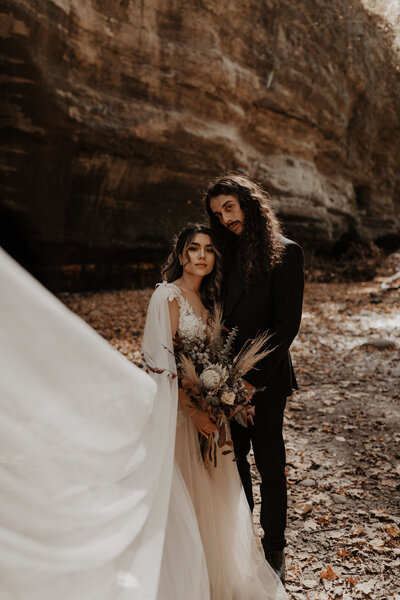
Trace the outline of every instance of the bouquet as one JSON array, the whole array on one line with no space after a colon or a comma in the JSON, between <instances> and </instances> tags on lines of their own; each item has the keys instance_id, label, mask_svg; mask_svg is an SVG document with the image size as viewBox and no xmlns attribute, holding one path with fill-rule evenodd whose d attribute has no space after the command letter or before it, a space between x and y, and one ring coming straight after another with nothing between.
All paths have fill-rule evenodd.
<instances>
[{"instance_id":1,"label":"bouquet","mask_svg":"<svg viewBox=\"0 0 400 600\"><path fill-rule=\"evenodd\" d=\"M230 439L229 420L234 418L242 425L247 425L242 413L254 393L254 388L247 389L243 376L272 351L265 346L270 336L264 332L244 345L238 353L234 356L234 342L238 331L237 326L229 331L222 324L222 309L217 306L210 324L212 334L209 340L205 339L182 337L177 334L174 339L174 349L180 386L184 389L194 407L208 413L211 421L217 425L217 431L207 437L199 433L199 440L202 458L206 467L213 463L216 467L217 447L230 446L223 454L231 452L232 443Z\"/></svg>"}]
</instances>

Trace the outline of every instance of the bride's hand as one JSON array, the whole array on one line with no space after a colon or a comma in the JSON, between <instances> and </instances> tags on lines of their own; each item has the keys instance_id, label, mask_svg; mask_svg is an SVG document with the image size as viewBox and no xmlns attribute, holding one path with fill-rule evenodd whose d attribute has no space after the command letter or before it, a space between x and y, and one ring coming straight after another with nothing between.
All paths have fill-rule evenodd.
<instances>
[{"instance_id":1,"label":"bride's hand","mask_svg":"<svg viewBox=\"0 0 400 600\"><path fill-rule=\"evenodd\" d=\"M196 428L198 432L207 437L217 429L216 424L211 421L208 414L202 410L194 409L190 411L190 415Z\"/></svg>"}]
</instances>

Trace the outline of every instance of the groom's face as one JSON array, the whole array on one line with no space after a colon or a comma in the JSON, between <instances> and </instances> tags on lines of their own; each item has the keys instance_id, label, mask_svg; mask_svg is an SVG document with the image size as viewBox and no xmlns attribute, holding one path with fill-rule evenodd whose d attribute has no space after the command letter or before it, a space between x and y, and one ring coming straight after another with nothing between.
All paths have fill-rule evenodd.
<instances>
[{"instance_id":1,"label":"groom's face","mask_svg":"<svg viewBox=\"0 0 400 600\"><path fill-rule=\"evenodd\" d=\"M221 224L236 235L240 235L243 231L245 218L238 199L232 195L220 195L210 199L210 208L215 217L217 217Z\"/></svg>"}]
</instances>

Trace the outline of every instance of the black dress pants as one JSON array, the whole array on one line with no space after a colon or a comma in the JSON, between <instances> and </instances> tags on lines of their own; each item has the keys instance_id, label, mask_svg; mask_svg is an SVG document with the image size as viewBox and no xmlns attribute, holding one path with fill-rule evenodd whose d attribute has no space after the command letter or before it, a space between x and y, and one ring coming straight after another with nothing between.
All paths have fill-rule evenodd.
<instances>
[{"instance_id":1,"label":"black dress pants","mask_svg":"<svg viewBox=\"0 0 400 600\"><path fill-rule=\"evenodd\" d=\"M287 494L285 468L286 455L282 432L284 410L286 403L286 398L272 398L261 392L255 403L255 409L254 426L250 425L246 428L238 424L234 419L231 423L231 432L238 469L251 511L254 505L250 469L250 465L247 458L252 443L255 461L261 479L260 489L261 503L260 524L264 531L263 547L266 552L281 550L286 546L285 536L287 505Z\"/></svg>"}]
</instances>

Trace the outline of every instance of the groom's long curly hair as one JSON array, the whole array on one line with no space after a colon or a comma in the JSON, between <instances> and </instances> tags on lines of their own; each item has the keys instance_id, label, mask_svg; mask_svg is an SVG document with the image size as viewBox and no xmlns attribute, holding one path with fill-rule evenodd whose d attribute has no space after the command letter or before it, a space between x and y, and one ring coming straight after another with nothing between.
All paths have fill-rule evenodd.
<instances>
[{"instance_id":1,"label":"groom's long curly hair","mask_svg":"<svg viewBox=\"0 0 400 600\"><path fill-rule=\"evenodd\" d=\"M208 215L211 229L217 234L224 260L231 260L232 249L236 247L236 259L247 284L253 281L257 281L281 263L284 249L281 226L271 206L269 196L260 186L247 176L229 173L211 182L203 197ZM238 236L224 227L211 211L210 204L211 199L220 195L231 195L237 199L244 214L244 225L242 234Z\"/></svg>"},{"instance_id":2,"label":"groom's long curly hair","mask_svg":"<svg viewBox=\"0 0 400 600\"><path fill-rule=\"evenodd\" d=\"M183 273L183 266L180 262L180 257L190 262L188 253L188 249L195 236L200 233L208 235L214 250L215 260L214 266L211 273L203 277L200 287L200 296L203 304L212 314L219 297L222 278L222 258L217 245L215 233L207 225L196 223L194 224L189 224L180 231L174 238L172 244L172 249L166 261L161 269L161 274L164 281L171 283L180 278Z\"/></svg>"}]
</instances>

